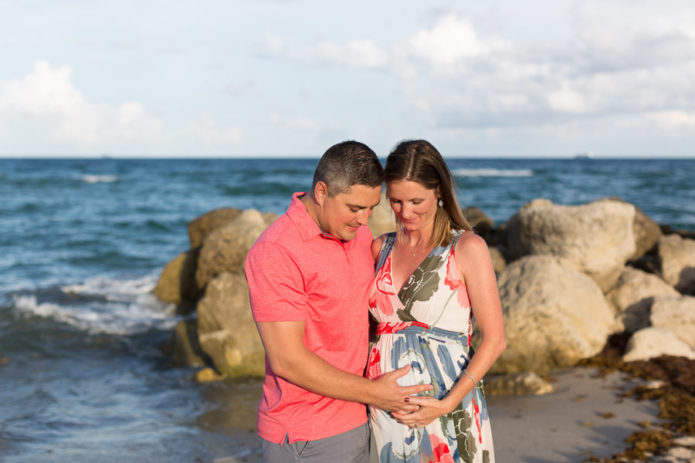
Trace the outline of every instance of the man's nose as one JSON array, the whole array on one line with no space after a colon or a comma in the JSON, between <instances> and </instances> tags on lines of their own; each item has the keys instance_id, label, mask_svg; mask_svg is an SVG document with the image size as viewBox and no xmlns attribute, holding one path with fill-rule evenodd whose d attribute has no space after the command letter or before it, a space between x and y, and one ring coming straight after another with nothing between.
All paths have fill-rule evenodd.
<instances>
[{"instance_id":1,"label":"man's nose","mask_svg":"<svg viewBox=\"0 0 695 463\"><path fill-rule=\"evenodd\" d=\"M372 211L369 209L363 209L365 210L361 210L358 214L358 223L361 225L368 225L369 220Z\"/></svg>"}]
</instances>

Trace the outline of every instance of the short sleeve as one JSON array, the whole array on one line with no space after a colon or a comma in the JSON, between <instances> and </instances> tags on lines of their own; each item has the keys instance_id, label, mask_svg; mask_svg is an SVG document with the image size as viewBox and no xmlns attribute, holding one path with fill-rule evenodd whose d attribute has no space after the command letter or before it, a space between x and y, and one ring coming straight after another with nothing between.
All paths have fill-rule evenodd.
<instances>
[{"instance_id":1,"label":"short sleeve","mask_svg":"<svg viewBox=\"0 0 695 463\"><path fill-rule=\"evenodd\" d=\"M245 273L249 288L250 303L253 317L256 322L279 321L297 321L306 319L308 300L303 277L297 264L286 249L271 242L259 242L248 252L245 264Z\"/></svg>"}]
</instances>

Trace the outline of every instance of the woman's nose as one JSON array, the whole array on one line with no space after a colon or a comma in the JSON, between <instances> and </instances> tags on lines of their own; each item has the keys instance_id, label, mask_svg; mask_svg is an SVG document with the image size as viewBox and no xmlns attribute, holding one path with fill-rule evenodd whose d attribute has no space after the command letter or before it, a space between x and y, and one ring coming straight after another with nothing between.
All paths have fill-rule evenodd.
<instances>
[{"instance_id":1,"label":"woman's nose","mask_svg":"<svg viewBox=\"0 0 695 463\"><path fill-rule=\"evenodd\" d=\"M402 217L407 219L411 217L412 215L412 208L406 205L403 205L401 208L401 214L400 214Z\"/></svg>"}]
</instances>

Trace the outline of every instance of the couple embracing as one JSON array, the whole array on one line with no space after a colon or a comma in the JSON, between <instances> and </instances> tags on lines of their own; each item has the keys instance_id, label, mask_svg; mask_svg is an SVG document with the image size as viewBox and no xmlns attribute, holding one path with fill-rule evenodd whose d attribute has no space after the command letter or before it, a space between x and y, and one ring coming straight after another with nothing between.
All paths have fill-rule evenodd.
<instances>
[{"instance_id":1,"label":"couple embracing","mask_svg":"<svg viewBox=\"0 0 695 463\"><path fill-rule=\"evenodd\" d=\"M452 177L440 153L427 140L403 141L392 150L383 169L375 153L364 144L350 140L330 147L317 164L310 193L294 193L289 209L261 235L247 257L245 268L253 316L266 351L266 373L258 414L258 427L264 462L494 462L492 436L480 380L505 347L502 315L492 263L485 242L471 231L456 199ZM373 239L367 224L385 181L388 200L396 216L397 231ZM474 322L482 335L476 352L470 345ZM376 322L376 337L369 343L369 313Z\"/></svg>"}]
</instances>

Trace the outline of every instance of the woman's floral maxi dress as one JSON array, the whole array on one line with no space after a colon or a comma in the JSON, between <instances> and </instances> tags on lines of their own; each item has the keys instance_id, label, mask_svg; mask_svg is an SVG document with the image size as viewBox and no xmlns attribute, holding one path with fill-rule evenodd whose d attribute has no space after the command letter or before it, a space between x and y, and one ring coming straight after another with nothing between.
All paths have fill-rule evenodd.
<instances>
[{"instance_id":1,"label":"woman's floral maxi dress","mask_svg":"<svg viewBox=\"0 0 695 463\"><path fill-rule=\"evenodd\" d=\"M412 365L411 372L398 380L401 385L432 384L434 390L426 394L438 398L443 398L461 376L473 353L469 343L474 321L466 288L455 262L455 245L460 235L456 236L450 245L435 248L411 275L397 294L392 282L391 265L391 251L396 233L387 235L380 253L375 278L370 289L370 311L377 321L377 339L370 352L367 376L373 378L407 365ZM381 463L404 462L494 462L491 428L480 382L462 401L452 413L443 416L422 428L410 428L395 421L389 413L370 406L370 423L378 454Z\"/></svg>"}]
</instances>

